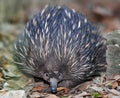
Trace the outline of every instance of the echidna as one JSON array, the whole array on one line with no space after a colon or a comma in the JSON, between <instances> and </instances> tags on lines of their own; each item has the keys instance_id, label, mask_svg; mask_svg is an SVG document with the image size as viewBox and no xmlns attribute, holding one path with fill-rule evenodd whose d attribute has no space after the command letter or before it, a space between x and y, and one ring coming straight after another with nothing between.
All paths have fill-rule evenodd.
<instances>
[{"instance_id":1,"label":"echidna","mask_svg":"<svg viewBox=\"0 0 120 98\"><path fill-rule=\"evenodd\" d=\"M34 77L40 78L49 83L51 87L51 91L55 94L57 86L73 87L85 81L92 79L96 76L99 76L102 71L103 73L106 69L105 65L106 63L106 45L105 43L106 41L100 34L97 26L93 25L85 16L71 9L64 6L55 6L53 7L49 6L45 8L40 12L32 17L25 27L24 32L15 43L14 54L14 59L17 64L18 68L23 72Z\"/></svg>"}]
</instances>

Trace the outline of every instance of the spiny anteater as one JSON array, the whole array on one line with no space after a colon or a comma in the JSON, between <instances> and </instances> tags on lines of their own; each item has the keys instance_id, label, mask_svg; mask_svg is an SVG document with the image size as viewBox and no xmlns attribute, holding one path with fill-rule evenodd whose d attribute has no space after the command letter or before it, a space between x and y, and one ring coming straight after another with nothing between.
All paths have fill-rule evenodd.
<instances>
[{"instance_id":1,"label":"spiny anteater","mask_svg":"<svg viewBox=\"0 0 120 98\"><path fill-rule=\"evenodd\" d=\"M105 55L106 51L106 47L105 40L99 33L97 26L94 26L90 21L89 22L85 16L75 11L64 6L55 6L53 7L49 6L44 8L41 12L37 14L31 19L30 20L25 27L24 32L19 38L16 42L14 52L14 59L17 64L18 68L25 73L30 75L34 77L41 78L45 81L49 83L51 87L51 91L55 94L57 86L60 86L73 87L83 82L93 78L95 76L99 76L101 71L102 72L106 70L105 63L106 65L106 59Z\"/></svg>"}]
</instances>

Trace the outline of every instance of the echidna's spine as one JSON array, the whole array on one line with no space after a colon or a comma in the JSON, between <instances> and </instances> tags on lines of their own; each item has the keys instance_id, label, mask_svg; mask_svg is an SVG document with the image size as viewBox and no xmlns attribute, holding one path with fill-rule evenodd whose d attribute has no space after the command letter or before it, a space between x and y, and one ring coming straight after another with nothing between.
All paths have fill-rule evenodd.
<instances>
[{"instance_id":1,"label":"echidna's spine","mask_svg":"<svg viewBox=\"0 0 120 98\"><path fill-rule=\"evenodd\" d=\"M58 7L54 6L56 7L47 7L44 9L39 13L32 18L27 24L25 28L24 32L21 36L17 41L15 45L15 60L17 64L18 64L20 69L26 73L33 75L37 75L38 74L36 70L40 69L48 60L51 56L57 59L61 64L65 64L67 67L72 76L78 79L84 80L85 77L87 77L91 76L95 74L96 70L98 70L100 66L96 64L96 60L93 59L97 58L99 61L98 56L99 53L102 49L103 53L102 54L106 54L105 53L106 47L104 47L105 45L105 41L99 33L98 28L95 26L89 21L87 19L85 16L79 13L75 12L75 11L63 6L62 7ZM102 55L101 59L102 58L106 58ZM101 63L105 63L105 60L104 62Z\"/></svg>"}]
</instances>

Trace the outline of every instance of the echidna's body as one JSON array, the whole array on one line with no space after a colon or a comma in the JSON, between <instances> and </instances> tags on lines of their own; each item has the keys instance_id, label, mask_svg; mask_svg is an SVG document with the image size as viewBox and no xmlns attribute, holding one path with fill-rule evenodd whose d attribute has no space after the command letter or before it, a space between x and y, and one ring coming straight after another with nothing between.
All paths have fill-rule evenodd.
<instances>
[{"instance_id":1,"label":"echidna's body","mask_svg":"<svg viewBox=\"0 0 120 98\"><path fill-rule=\"evenodd\" d=\"M105 40L99 35L98 30L91 22L86 19L86 17L80 14L75 12L75 11L65 7L48 7L44 9L40 12L40 13L34 16L27 24L25 28L24 32L17 41L15 45L15 50L14 59L18 66L23 72L35 77L43 78L43 79L51 84L53 92L56 89L57 85L66 86L71 87L69 86L74 86L80 83L99 75L101 71L105 71L106 68L105 68L104 64L106 64L105 52L106 50Z\"/></svg>"}]
</instances>

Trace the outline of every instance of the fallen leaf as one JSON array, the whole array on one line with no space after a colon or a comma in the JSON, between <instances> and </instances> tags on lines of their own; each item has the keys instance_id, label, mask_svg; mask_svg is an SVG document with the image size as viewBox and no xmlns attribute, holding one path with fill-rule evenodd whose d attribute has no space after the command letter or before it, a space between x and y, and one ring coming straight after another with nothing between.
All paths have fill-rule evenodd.
<instances>
[{"instance_id":1,"label":"fallen leaf","mask_svg":"<svg viewBox=\"0 0 120 98\"><path fill-rule=\"evenodd\" d=\"M92 82L93 81L87 81L89 82L85 82L83 83L78 85L70 90L69 93L70 94L74 92L79 89L79 90L83 91L87 89L90 85Z\"/></svg>"},{"instance_id":2,"label":"fallen leaf","mask_svg":"<svg viewBox=\"0 0 120 98\"><path fill-rule=\"evenodd\" d=\"M118 82L113 82L112 85L112 89L114 89L118 86Z\"/></svg>"},{"instance_id":3,"label":"fallen leaf","mask_svg":"<svg viewBox=\"0 0 120 98\"><path fill-rule=\"evenodd\" d=\"M69 89L68 89L64 87L58 87L57 90L58 92L63 91L65 92L63 93L68 93Z\"/></svg>"},{"instance_id":4,"label":"fallen leaf","mask_svg":"<svg viewBox=\"0 0 120 98\"><path fill-rule=\"evenodd\" d=\"M45 96L45 98L58 98L60 97L56 97L58 96L51 94L47 94L49 95Z\"/></svg>"},{"instance_id":5,"label":"fallen leaf","mask_svg":"<svg viewBox=\"0 0 120 98\"><path fill-rule=\"evenodd\" d=\"M108 91L116 95L120 96L120 92L114 89L108 89Z\"/></svg>"},{"instance_id":6,"label":"fallen leaf","mask_svg":"<svg viewBox=\"0 0 120 98\"><path fill-rule=\"evenodd\" d=\"M30 94L30 98L60 98L58 97L57 96L53 94L49 94L45 93L34 92L31 96Z\"/></svg>"},{"instance_id":7,"label":"fallen leaf","mask_svg":"<svg viewBox=\"0 0 120 98\"><path fill-rule=\"evenodd\" d=\"M38 98L42 97L39 92L33 92L32 95L28 95L31 97L29 98Z\"/></svg>"},{"instance_id":8,"label":"fallen leaf","mask_svg":"<svg viewBox=\"0 0 120 98\"><path fill-rule=\"evenodd\" d=\"M94 87L89 87L92 89L96 91L101 92L103 91L103 88L102 87L92 86Z\"/></svg>"},{"instance_id":9,"label":"fallen leaf","mask_svg":"<svg viewBox=\"0 0 120 98\"><path fill-rule=\"evenodd\" d=\"M113 76L113 79L116 80L120 80L120 75L117 75Z\"/></svg>"},{"instance_id":10,"label":"fallen leaf","mask_svg":"<svg viewBox=\"0 0 120 98\"><path fill-rule=\"evenodd\" d=\"M79 89L80 91L84 91L84 90L88 89L88 88L92 82L91 81L87 81L89 82L82 83Z\"/></svg>"},{"instance_id":11,"label":"fallen leaf","mask_svg":"<svg viewBox=\"0 0 120 98\"><path fill-rule=\"evenodd\" d=\"M92 95L88 93L84 91L84 92L81 93L76 95L71 95L67 98L82 98L89 96L90 96ZM89 98L90 97L88 97L88 98Z\"/></svg>"},{"instance_id":12,"label":"fallen leaf","mask_svg":"<svg viewBox=\"0 0 120 98\"><path fill-rule=\"evenodd\" d=\"M31 90L34 92L35 91L40 91L44 89L46 87L44 85L40 85L35 87Z\"/></svg>"},{"instance_id":13,"label":"fallen leaf","mask_svg":"<svg viewBox=\"0 0 120 98\"><path fill-rule=\"evenodd\" d=\"M113 98L113 96L116 96L114 94L110 93L111 94L102 95L102 98Z\"/></svg>"}]
</instances>

